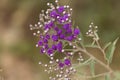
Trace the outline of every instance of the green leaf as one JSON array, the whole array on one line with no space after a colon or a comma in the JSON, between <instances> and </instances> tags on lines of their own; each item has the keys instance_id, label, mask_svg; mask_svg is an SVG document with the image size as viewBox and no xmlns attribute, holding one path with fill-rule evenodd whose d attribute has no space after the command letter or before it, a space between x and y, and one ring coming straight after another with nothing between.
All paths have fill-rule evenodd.
<instances>
[{"instance_id":1,"label":"green leaf","mask_svg":"<svg viewBox=\"0 0 120 80\"><path fill-rule=\"evenodd\" d=\"M82 65L87 65L91 63L92 58L89 58L89 59L83 62Z\"/></svg>"},{"instance_id":2,"label":"green leaf","mask_svg":"<svg viewBox=\"0 0 120 80\"><path fill-rule=\"evenodd\" d=\"M91 73L93 77L95 74L95 61L93 60L91 60L90 67Z\"/></svg>"},{"instance_id":3,"label":"green leaf","mask_svg":"<svg viewBox=\"0 0 120 80\"><path fill-rule=\"evenodd\" d=\"M108 42L110 43L105 44L104 49L103 47L104 50L110 46L112 42Z\"/></svg>"},{"instance_id":4,"label":"green leaf","mask_svg":"<svg viewBox=\"0 0 120 80\"><path fill-rule=\"evenodd\" d=\"M108 47L106 51L106 59L108 62L109 65L112 61L113 56L116 46L116 44L119 38L117 38L114 42L113 40L113 44L112 42Z\"/></svg>"},{"instance_id":5,"label":"green leaf","mask_svg":"<svg viewBox=\"0 0 120 80\"><path fill-rule=\"evenodd\" d=\"M108 75L105 75L105 80L112 80L110 78L110 74L106 74Z\"/></svg>"}]
</instances>

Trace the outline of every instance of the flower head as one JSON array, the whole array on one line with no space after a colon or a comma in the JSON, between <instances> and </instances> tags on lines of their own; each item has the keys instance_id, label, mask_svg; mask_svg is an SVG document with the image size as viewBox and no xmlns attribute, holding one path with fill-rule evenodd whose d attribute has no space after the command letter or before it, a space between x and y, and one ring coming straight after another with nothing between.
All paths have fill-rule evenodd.
<instances>
[{"instance_id":1,"label":"flower head","mask_svg":"<svg viewBox=\"0 0 120 80\"><path fill-rule=\"evenodd\" d=\"M77 40L75 36L78 36L80 34L80 30L77 28L72 27L72 19L71 21L72 13L72 9L67 6L62 6L58 5L56 6L51 3L47 3L47 5L51 8L44 11L44 9L41 13L39 19L40 17L38 24L35 24L35 27L31 26L30 27L31 30L37 29L38 30L36 34L35 32L35 35L39 36L39 39L37 44L40 49L40 53L47 55L50 59L50 63L49 67L51 71L51 69L52 65L56 65L54 70L59 70L56 72L63 72L63 74L64 74L68 73L66 71L67 68L71 68L72 67L71 63L71 59L69 58L72 56L66 55L67 52L64 48L65 45L73 42L76 40ZM67 58L63 59L64 57L60 59L55 60L54 57L57 53L63 53L59 55L65 55L65 56ZM65 69L64 72L60 68ZM71 73L74 71L68 71ZM53 78L50 79L53 80ZM57 68L59 67L60 69Z\"/></svg>"}]
</instances>

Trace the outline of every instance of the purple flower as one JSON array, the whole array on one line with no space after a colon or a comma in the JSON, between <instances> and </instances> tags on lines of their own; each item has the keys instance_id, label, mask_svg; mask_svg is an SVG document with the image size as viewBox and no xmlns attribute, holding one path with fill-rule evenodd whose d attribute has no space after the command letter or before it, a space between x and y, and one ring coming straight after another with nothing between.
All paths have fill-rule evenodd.
<instances>
[{"instance_id":1,"label":"purple flower","mask_svg":"<svg viewBox=\"0 0 120 80\"><path fill-rule=\"evenodd\" d=\"M65 10L64 6L61 6L57 9L59 13L61 13Z\"/></svg>"},{"instance_id":2,"label":"purple flower","mask_svg":"<svg viewBox=\"0 0 120 80\"><path fill-rule=\"evenodd\" d=\"M57 35L59 35L63 32L62 31L60 28L57 32Z\"/></svg>"},{"instance_id":3,"label":"purple flower","mask_svg":"<svg viewBox=\"0 0 120 80\"><path fill-rule=\"evenodd\" d=\"M45 42L43 43L48 43L48 40L46 39L42 40Z\"/></svg>"},{"instance_id":4,"label":"purple flower","mask_svg":"<svg viewBox=\"0 0 120 80\"><path fill-rule=\"evenodd\" d=\"M66 29L70 28L71 24L69 23L65 24L64 23L63 28Z\"/></svg>"},{"instance_id":5,"label":"purple flower","mask_svg":"<svg viewBox=\"0 0 120 80\"><path fill-rule=\"evenodd\" d=\"M43 42L41 40L38 42L38 46L43 46Z\"/></svg>"},{"instance_id":6,"label":"purple flower","mask_svg":"<svg viewBox=\"0 0 120 80\"><path fill-rule=\"evenodd\" d=\"M63 20L64 22L63 17L60 17L58 20L58 21L60 24L64 23Z\"/></svg>"},{"instance_id":7,"label":"purple flower","mask_svg":"<svg viewBox=\"0 0 120 80\"><path fill-rule=\"evenodd\" d=\"M45 30L50 28L48 24L45 24L44 27Z\"/></svg>"},{"instance_id":8,"label":"purple flower","mask_svg":"<svg viewBox=\"0 0 120 80\"><path fill-rule=\"evenodd\" d=\"M64 63L60 62L59 63L59 67L62 68L64 67Z\"/></svg>"},{"instance_id":9,"label":"purple flower","mask_svg":"<svg viewBox=\"0 0 120 80\"><path fill-rule=\"evenodd\" d=\"M47 53L48 55L53 54L53 51L50 47L47 51Z\"/></svg>"},{"instance_id":10,"label":"purple flower","mask_svg":"<svg viewBox=\"0 0 120 80\"><path fill-rule=\"evenodd\" d=\"M79 35L80 34L80 30L77 28L75 28L74 31L74 35Z\"/></svg>"},{"instance_id":11,"label":"purple flower","mask_svg":"<svg viewBox=\"0 0 120 80\"><path fill-rule=\"evenodd\" d=\"M69 59L65 59L64 62L65 65L70 66L71 65L71 61Z\"/></svg>"},{"instance_id":12,"label":"purple flower","mask_svg":"<svg viewBox=\"0 0 120 80\"><path fill-rule=\"evenodd\" d=\"M74 35L69 35L71 36L66 37L66 40L71 41L74 39Z\"/></svg>"},{"instance_id":13,"label":"purple flower","mask_svg":"<svg viewBox=\"0 0 120 80\"><path fill-rule=\"evenodd\" d=\"M66 15L61 16L58 20L59 23L63 23L69 18L68 14L64 14Z\"/></svg>"},{"instance_id":14,"label":"purple flower","mask_svg":"<svg viewBox=\"0 0 120 80\"><path fill-rule=\"evenodd\" d=\"M57 50L57 46L54 44L53 43L52 48L53 50Z\"/></svg>"},{"instance_id":15,"label":"purple flower","mask_svg":"<svg viewBox=\"0 0 120 80\"><path fill-rule=\"evenodd\" d=\"M63 20L66 21L67 18L69 18L68 14L66 14L63 16Z\"/></svg>"},{"instance_id":16,"label":"purple flower","mask_svg":"<svg viewBox=\"0 0 120 80\"><path fill-rule=\"evenodd\" d=\"M40 51L41 54L43 54L45 50L44 48L41 48Z\"/></svg>"},{"instance_id":17,"label":"purple flower","mask_svg":"<svg viewBox=\"0 0 120 80\"><path fill-rule=\"evenodd\" d=\"M68 34L72 33L72 29L70 28L69 28L66 30L66 34Z\"/></svg>"},{"instance_id":18,"label":"purple flower","mask_svg":"<svg viewBox=\"0 0 120 80\"><path fill-rule=\"evenodd\" d=\"M57 27L54 28L55 31L59 31L59 28Z\"/></svg>"},{"instance_id":19,"label":"purple flower","mask_svg":"<svg viewBox=\"0 0 120 80\"><path fill-rule=\"evenodd\" d=\"M43 39L45 37L42 35L40 35L40 38Z\"/></svg>"},{"instance_id":20,"label":"purple flower","mask_svg":"<svg viewBox=\"0 0 120 80\"><path fill-rule=\"evenodd\" d=\"M56 10L52 10L50 13L50 16L55 18L55 16L56 18L58 14L57 14Z\"/></svg>"},{"instance_id":21,"label":"purple flower","mask_svg":"<svg viewBox=\"0 0 120 80\"><path fill-rule=\"evenodd\" d=\"M53 27L54 26L54 22L52 20L49 24L50 27Z\"/></svg>"},{"instance_id":22,"label":"purple flower","mask_svg":"<svg viewBox=\"0 0 120 80\"><path fill-rule=\"evenodd\" d=\"M65 35L64 34L60 34L59 38L60 36L60 39L64 39L65 37Z\"/></svg>"},{"instance_id":23,"label":"purple flower","mask_svg":"<svg viewBox=\"0 0 120 80\"><path fill-rule=\"evenodd\" d=\"M48 44L43 45L45 46L45 49L48 49L49 48Z\"/></svg>"},{"instance_id":24,"label":"purple flower","mask_svg":"<svg viewBox=\"0 0 120 80\"><path fill-rule=\"evenodd\" d=\"M50 35L48 33L46 36L46 39L50 39Z\"/></svg>"},{"instance_id":25,"label":"purple flower","mask_svg":"<svg viewBox=\"0 0 120 80\"><path fill-rule=\"evenodd\" d=\"M58 41L58 36L53 34L52 37L53 42L54 41Z\"/></svg>"}]
</instances>

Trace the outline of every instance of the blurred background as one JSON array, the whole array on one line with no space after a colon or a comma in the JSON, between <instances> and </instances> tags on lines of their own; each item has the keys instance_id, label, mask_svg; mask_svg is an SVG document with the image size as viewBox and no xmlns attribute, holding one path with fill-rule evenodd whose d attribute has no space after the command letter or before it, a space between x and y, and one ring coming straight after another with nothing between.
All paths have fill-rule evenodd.
<instances>
[{"instance_id":1,"label":"blurred background","mask_svg":"<svg viewBox=\"0 0 120 80\"><path fill-rule=\"evenodd\" d=\"M32 33L29 29L29 24L33 24L37 23L40 11L48 8L46 5L47 2L54 2L54 0L0 0L0 80L48 80L48 75L43 71L42 67L38 64L40 59L41 60L45 61L44 62L47 60L46 56L40 56L39 51L40 50L35 47L36 42L36 38L32 35ZM60 0L60 4L62 5L66 4L71 5L69 6L73 8L73 19L75 23L75 25L80 27L81 32L85 35L85 33L88 29L89 24L94 21L95 25L99 26L99 33L101 40L102 44L106 43L110 41L113 41L115 38L120 37L120 0ZM114 70L119 71L120 69L120 39L117 44L117 47L114 56L113 64L111 66ZM87 39L85 43L89 42Z\"/></svg>"}]
</instances>

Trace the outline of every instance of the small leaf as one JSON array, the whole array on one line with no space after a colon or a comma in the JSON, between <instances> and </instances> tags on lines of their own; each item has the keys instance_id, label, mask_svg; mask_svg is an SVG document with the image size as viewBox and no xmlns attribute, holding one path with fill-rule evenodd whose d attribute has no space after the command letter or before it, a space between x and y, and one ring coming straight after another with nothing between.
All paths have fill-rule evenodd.
<instances>
[{"instance_id":1,"label":"small leaf","mask_svg":"<svg viewBox=\"0 0 120 80\"><path fill-rule=\"evenodd\" d=\"M89 58L89 59L85 61L81 64L86 65L90 64L90 63L92 59L93 58Z\"/></svg>"},{"instance_id":2,"label":"small leaf","mask_svg":"<svg viewBox=\"0 0 120 80\"><path fill-rule=\"evenodd\" d=\"M110 78L110 74L106 74L108 75L105 75L105 80L112 80Z\"/></svg>"},{"instance_id":3,"label":"small leaf","mask_svg":"<svg viewBox=\"0 0 120 80\"><path fill-rule=\"evenodd\" d=\"M91 73L93 77L95 74L95 61L93 60L91 60L90 67Z\"/></svg>"},{"instance_id":4,"label":"small leaf","mask_svg":"<svg viewBox=\"0 0 120 80\"><path fill-rule=\"evenodd\" d=\"M110 42L106 44L103 49L104 49L104 50L110 46L111 42Z\"/></svg>"},{"instance_id":5,"label":"small leaf","mask_svg":"<svg viewBox=\"0 0 120 80\"><path fill-rule=\"evenodd\" d=\"M109 45L106 51L106 59L108 62L109 65L112 61L113 56L116 46L116 44L119 38L117 38L114 42Z\"/></svg>"}]
</instances>

